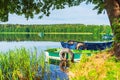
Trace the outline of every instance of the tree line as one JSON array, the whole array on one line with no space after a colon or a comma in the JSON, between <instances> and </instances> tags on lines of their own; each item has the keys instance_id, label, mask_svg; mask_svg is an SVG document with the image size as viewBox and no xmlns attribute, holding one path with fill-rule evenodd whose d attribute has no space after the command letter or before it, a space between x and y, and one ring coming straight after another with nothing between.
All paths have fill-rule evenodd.
<instances>
[{"instance_id":1,"label":"tree line","mask_svg":"<svg viewBox=\"0 0 120 80\"><path fill-rule=\"evenodd\" d=\"M61 24L47 25L19 25L15 24L17 25L9 24L1 24L0 27L0 32L64 32L64 33L68 32L72 33L70 32L76 33L83 32L98 33L104 33L108 32L111 33L112 32L110 26L106 25L91 25L77 24Z\"/></svg>"}]
</instances>

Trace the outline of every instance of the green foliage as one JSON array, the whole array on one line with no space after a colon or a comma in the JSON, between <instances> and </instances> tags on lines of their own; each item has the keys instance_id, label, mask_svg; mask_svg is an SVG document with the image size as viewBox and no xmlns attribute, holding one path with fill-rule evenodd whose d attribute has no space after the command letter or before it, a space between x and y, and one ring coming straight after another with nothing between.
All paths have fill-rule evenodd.
<instances>
[{"instance_id":1,"label":"green foliage","mask_svg":"<svg viewBox=\"0 0 120 80\"><path fill-rule=\"evenodd\" d=\"M35 14L36 15L39 14L39 18L42 18L45 14L45 16L49 16L50 15L50 11L52 10L59 9L63 9L67 6L69 7L76 6L80 5L80 3L85 2L88 3L86 4L91 3L96 5L94 9L98 9L98 13L101 13L105 7L104 6L104 1L102 0L10 0L4 1L6 0L1 0L0 3L0 21L4 21L2 22L8 21L9 12L11 14L23 15L26 17L24 18L30 19L28 18L33 18Z\"/></svg>"},{"instance_id":2,"label":"green foliage","mask_svg":"<svg viewBox=\"0 0 120 80\"><path fill-rule=\"evenodd\" d=\"M80 62L83 63L87 62L88 61L88 57L87 54L82 54L82 56Z\"/></svg>"},{"instance_id":3,"label":"green foliage","mask_svg":"<svg viewBox=\"0 0 120 80\"><path fill-rule=\"evenodd\" d=\"M48 52L58 52L56 51L60 49L54 48L52 48L54 49L47 49Z\"/></svg>"},{"instance_id":4,"label":"green foliage","mask_svg":"<svg viewBox=\"0 0 120 80\"><path fill-rule=\"evenodd\" d=\"M100 14L104 11L105 14L105 5L103 0L87 0L87 2L94 4L95 4L95 7L92 9L95 10L97 9L99 11L96 13Z\"/></svg>"},{"instance_id":5,"label":"green foliage","mask_svg":"<svg viewBox=\"0 0 120 80\"><path fill-rule=\"evenodd\" d=\"M6 53L0 53L0 80L22 80L20 79L25 80L31 80L39 78L39 79L42 78L43 74L44 76L45 66L45 59L42 53L39 57L36 53L36 51L32 53L31 53L27 50L24 48L20 48L22 49L11 50ZM42 74L39 74L39 72L42 72ZM41 70L41 71L39 70L40 68ZM38 74L40 75L37 75Z\"/></svg>"},{"instance_id":6,"label":"green foliage","mask_svg":"<svg viewBox=\"0 0 120 80\"><path fill-rule=\"evenodd\" d=\"M91 69L88 73L89 79L92 79L94 76L94 80L97 80L98 76L98 75L95 69Z\"/></svg>"},{"instance_id":7,"label":"green foliage","mask_svg":"<svg viewBox=\"0 0 120 80\"><path fill-rule=\"evenodd\" d=\"M99 57L96 58L95 56L94 58L95 55L89 58L86 58L85 55L83 59L82 57L80 63L75 64L70 67L70 71L74 72L75 74L76 72L75 77L71 78L71 80L119 80L120 78L120 70L119 72L120 65L120 61L116 60L115 56L111 56L106 59L106 60L101 57L102 56L107 56L108 54L101 55L101 54L97 54L97 56L99 55Z\"/></svg>"},{"instance_id":8,"label":"green foliage","mask_svg":"<svg viewBox=\"0 0 120 80\"><path fill-rule=\"evenodd\" d=\"M25 40L28 41L26 40L43 41L41 40L47 41L45 40L54 41L62 41L60 40L66 41L70 40L83 41L101 41L102 39L102 34L104 34L108 32L110 33L112 32L110 28L110 26L96 25L91 25L75 24L59 24L55 25L0 25L1 29L0 27L0 40L3 41L3 40L6 41L15 41L13 40L21 41ZM44 36L42 37L38 36L40 32L43 32L44 34ZM92 33L90 34L83 34L85 33ZM60 33L58 34L54 34L55 33ZM81 34L77 34L78 33L83 33ZM67 34L63 34L65 33L69 33ZM73 34L69 34L70 33L74 33ZM50 33L51 33L53 34L49 34ZM75 32L76 34L74 34Z\"/></svg>"},{"instance_id":9,"label":"green foliage","mask_svg":"<svg viewBox=\"0 0 120 80\"><path fill-rule=\"evenodd\" d=\"M114 38L116 42L120 42L120 24L116 22L119 21L120 21L120 20L115 18L113 21L112 25L112 29L114 33L115 38Z\"/></svg>"},{"instance_id":10,"label":"green foliage","mask_svg":"<svg viewBox=\"0 0 120 80\"><path fill-rule=\"evenodd\" d=\"M3 25L0 25L1 29L0 27L0 32L47 32L45 33L50 32L65 32L63 33L70 32L68 33L74 32L72 33L76 32L74 33L81 33L79 32L83 33L81 32L91 33L95 33L93 34L100 33L106 33L107 30L109 30L110 34L112 32L110 26L105 25L107 26L101 25L90 25L76 24L64 24L50 25L8 25L10 24L6 25L7 24Z\"/></svg>"}]
</instances>

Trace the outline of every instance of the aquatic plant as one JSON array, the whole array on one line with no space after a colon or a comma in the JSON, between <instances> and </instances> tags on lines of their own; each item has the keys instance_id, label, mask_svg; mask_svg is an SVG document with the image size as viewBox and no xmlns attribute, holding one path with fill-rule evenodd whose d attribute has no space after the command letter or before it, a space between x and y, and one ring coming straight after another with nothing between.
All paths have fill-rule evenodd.
<instances>
[{"instance_id":1,"label":"aquatic plant","mask_svg":"<svg viewBox=\"0 0 120 80\"><path fill-rule=\"evenodd\" d=\"M40 79L44 77L45 67L45 58L43 53L41 53L38 57L36 50L35 51L31 53L30 51L25 49L26 48L20 48L22 49L11 50L5 53L2 53L1 51L0 56L0 80L29 80Z\"/></svg>"}]
</instances>

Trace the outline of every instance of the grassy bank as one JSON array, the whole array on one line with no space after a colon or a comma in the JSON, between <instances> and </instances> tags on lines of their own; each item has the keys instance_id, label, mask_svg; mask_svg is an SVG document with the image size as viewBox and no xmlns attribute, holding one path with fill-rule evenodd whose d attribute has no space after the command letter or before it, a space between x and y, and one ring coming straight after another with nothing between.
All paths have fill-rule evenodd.
<instances>
[{"instance_id":1,"label":"grassy bank","mask_svg":"<svg viewBox=\"0 0 120 80\"><path fill-rule=\"evenodd\" d=\"M90 35L91 34L95 34L91 32L44 32L44 34L83 34L81 35L86 34L84 35L89 34ZM0 34L40 34L42 32L0 32ZM98 33L101 34L107 34L105 33ZM112 34L111 32L110 34Z\"/></svg>"},{"instance_id":2,"label":"grassy bank","mask_svg":"<svg viewBox=\"0 0 120 80\"><path fill-rule=\"evenodd\" d=\"M120 61L117 61L115 57L110 55L112 53L108 51L104 51L106 52L102 52L95 55L89 58L88 58L85 56L83 56L80 62L76 64L73 64L70 68L70 73L71 73L70 77L71 79L69 80L120 80L120 70L119 72L120 68Z\"/></svg>"},{"instance_id":3,"label":"grassy bank","mask_svg":"<svg viewBox=\"0 0 120 80\"><path fill-rule=\"evenodd\" d=\"M14 50L9 51L5 53L2 53L1 51L0 56L0 80L34 80L39 79L39 80L44 77L45 67L45 58L43 54L42 54L38 56L37 57L37 52L35 51L32 53L31 53L27 50L24 48L20 48L22 49L17 49L13 51Z\"/></svg>"},{"instance_id":4,"label":"grassy bank","mask_svg":"<svg viewBox=\"0 0 120 80\"><path fill-rule=\"evenodd\" d=\"M88 33L84 32L70 32L72 33L68 32L47 32L44 34L82 34L82 35L86 34L84 35L88 34L89 35L94 33L86 32Z\"/></svg>"}]
</instances>

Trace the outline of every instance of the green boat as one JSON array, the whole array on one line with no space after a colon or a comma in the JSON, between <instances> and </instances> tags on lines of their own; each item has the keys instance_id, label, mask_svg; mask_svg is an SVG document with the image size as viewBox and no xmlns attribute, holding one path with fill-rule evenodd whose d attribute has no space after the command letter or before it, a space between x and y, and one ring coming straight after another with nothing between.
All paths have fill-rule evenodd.
<instances>
[{"instance_id":1,"label":"green boat","mask_svg":"<svg viewBox=\"0 0 120 80\"><path fill-rule=\"evenodd\" d=\"M48 49L45 51L46 61L49 61L49 59L60 60L61 60L60 57L60 55L59 54L62 49L63 48L54 48L52 49ZM80 61L81 56L84 54L87 54L85 55L90 56L95 53L99 52L99 50L81 50L71 49L72 53L73 51L74 57L74 61L76 62ZM70 59L70 55L69 54L65 54L65 57L69 60Z\"/></svg>"}]
</instances>

